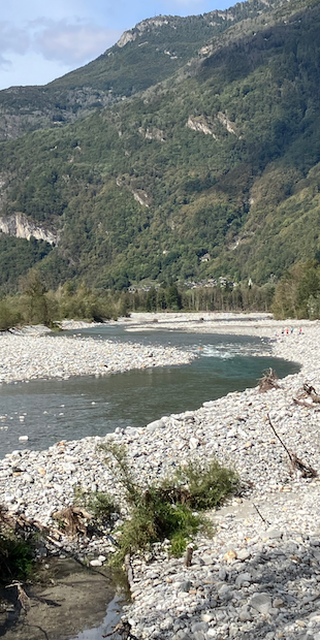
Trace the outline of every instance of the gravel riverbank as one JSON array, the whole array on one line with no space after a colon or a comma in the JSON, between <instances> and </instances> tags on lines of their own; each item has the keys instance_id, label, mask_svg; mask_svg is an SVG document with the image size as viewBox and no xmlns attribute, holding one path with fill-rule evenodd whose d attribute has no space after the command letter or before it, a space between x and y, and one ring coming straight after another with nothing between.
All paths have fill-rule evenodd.
<instances>
[{"instance_id":1,"label":"gravel riverbank","mask_svg":"<svg viewBox=\"0 0 320 640\"><path fill-rule=\"evenodd\" d=\"M319 323L277 323L269 319L236 319L214 320L195 321L195 329L230 333L234 324L234 332L272 337L274 355L302 363L301 371L280 381L279 387L261 395L256 388L205 403L198 411L164 417L140 429L128 428L103 438L86 438L80 441L60 443L43 452L25 450L13 452L0 462L0 492L11 511L22 511L48 525L51 513L71 503L75 485L80 483L85 489L109 491L121 500L121 489L103 463L103 454L96 445L112 440L127 447L129 459L140 482L163 477L177 464L194 457L214 457L236 469L247 488L244 497L235 499L211 516L217 527L212 540L199 535L190 568L185 568L182 559L168 559L165 547L155 549L154 554L133 558L133 601L124 613L136 638L155 638L162 640L257 639L320 640L320 517L320 480L291 475L286 452L272 432L267 417L268 412L279 435L290 450L320 473L320 405L301 406L292 402L306 381L320 391L320 370ZM80 557L98 557L113 549L111 543L105 539L99 542L92 540L79 546Z\"/></svg>"}]
</instances>

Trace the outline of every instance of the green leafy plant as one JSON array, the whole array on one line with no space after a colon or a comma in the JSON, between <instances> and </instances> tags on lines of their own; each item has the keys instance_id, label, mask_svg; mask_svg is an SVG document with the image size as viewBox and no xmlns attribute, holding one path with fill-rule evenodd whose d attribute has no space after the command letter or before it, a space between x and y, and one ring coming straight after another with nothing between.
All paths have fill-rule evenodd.
<instances>
[{"instance_id":1,"label":"green leafy plant","mask_svg":"<svg viewBox=\"0 0 320 640\"><path fill-rule=\"evenodd\" d=\"M185 486L185 501L191 508L202 510L211 509L219 505L226 497L236 490L239 481L236 473L232 470L224 467L216 460L204 461L198 459L189 462L185 467L179 467L175 474L176 483L180 486Z\"/></svg>"}]
</instances>

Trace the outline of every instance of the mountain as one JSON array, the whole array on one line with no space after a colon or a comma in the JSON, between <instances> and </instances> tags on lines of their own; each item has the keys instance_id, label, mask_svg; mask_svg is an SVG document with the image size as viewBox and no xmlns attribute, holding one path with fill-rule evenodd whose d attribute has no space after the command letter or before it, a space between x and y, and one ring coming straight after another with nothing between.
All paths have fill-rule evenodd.
<instances>
[{"instance_id":1,"label":"mountain","mask_svg":"<svg viewBox=\"0 0 320 640\"><path fill-rule=\"evenodd\" d=\"M37 263L50 287L69 279L84 280L90 285L121 288L146 279L161 280L227 277L238 280L250 277L259 284L281 276L297 260L312 258L319 252L320 120L319 111L320 61L320 0L269 1L250 0L227 11L186 18L162 17L145 21L122 36L118 44L87 66L43 87L16 88L0 93L3 122L17 117L17 125L11 139L4 125L6 139L0 146L0 254L1 288L13 288L20 273L28 266ZM65 114L59 125L52 122L53 106ZM29 128L39 129L20 135Z\"/></svg>"},{"instance_id":2,"label":"mountain","mask_svg":"<svg viewBox=\"0 0 320 640\"><path fill-rule=\"evenodd\" d=\"M239 3L225 11L215 11L199 16L180 17L176 16L160 16L142 21L129 31L125 32L116 44L95 60L83 67L64 76L45 86L15 87L0 91L0 140L13 139L26 132L49 127L58 128L67 123L73 122L80 117L85 117L90 111L108 106L133 95L169 77L188 62L213 37L227 30L230 26L242 21L257 17L261 12L265 14L281 4L281 0L250 0L245 3Z\"/></svg>"}]
</instances>

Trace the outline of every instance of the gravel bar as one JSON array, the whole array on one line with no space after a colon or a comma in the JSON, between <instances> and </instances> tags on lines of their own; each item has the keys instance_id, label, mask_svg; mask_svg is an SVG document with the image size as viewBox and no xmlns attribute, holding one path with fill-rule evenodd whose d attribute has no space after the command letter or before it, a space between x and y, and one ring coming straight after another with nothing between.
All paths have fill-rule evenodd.
<instances>
[{"instance_id":1,"label":"gravel bar","mask_svg":"<svg viewBox=\"0 0 320 640\"><path fill-rule=\"evenodd\" d=\"M70 337L58 337L47 335L40 335L38 330L18 334L4 333L0 334L0 383L52 378L67 379L72 376L92 375L99 376L107 375L111 373L120 373L133 369L169 366L189 363L195 357L192 353L172 347L148 346L137 344L124 343L108 340L97 340L92 338Z\"/></svg>"}]
</instances>

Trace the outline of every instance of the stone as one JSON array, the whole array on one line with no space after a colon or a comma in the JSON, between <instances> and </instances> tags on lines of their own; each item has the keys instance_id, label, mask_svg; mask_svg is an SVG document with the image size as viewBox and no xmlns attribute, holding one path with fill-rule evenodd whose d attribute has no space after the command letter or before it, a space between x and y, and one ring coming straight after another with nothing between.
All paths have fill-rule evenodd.
<instances>
[{"instance_id":1,"label":"stone","mask_svg":"<svg viewBox=\"0 0 320 640\"><path fill-rule=\"evenodd\" d=\"M283 534L280 530L276 529L268 529L266 533L266 537L273 540L281 539L283 535Z\"/></svg>"},{"instance_id":2,"label":"stone","mask_svg":"<svg viewBox=\"0 0 320 640\"><path fill-rule=\"evenodd\" d=\"M244 584L248 584L250 583L252 578L250 573L246 572L239 574L236 579L235 582L238 587L242 587Z\"/></svg>"},{"instance_id":3,"label":"stone","mask_svg":"<svg viewBox=\"0 0 320 640\"><path fill-rule=\"evenodd\" d=\"M231 549L224 555L224 560L229 564L233 563L237 558L237 552Z\"/></svg>"},{"instance_id":4,"label":"stone","mask_svg":"<svg viewBox=\"0 0 320 640\"><path fill-rule=\"evenodd\" d=\"M252 621L252 616L247 606L240 610L239 617L240 621L244 622L251 621Z\"/></svg>"},{"instance_id":5,"label":"stone","mask_svg":"<svg viewBox=\"0 0 320 640\"><path fill-rule=\"evenodd\" d=\"M207 623L202 621L203 622L197 622L193 624L192 625L191 629L192 633L199 632L197 631L202 631L206 632L208 628L208 624Z\"/></svg>"},{"instance_id":6,"label":"stone","mask_svg":"<svg viewBox=\"0 0 320 640\"><path fill-rule=\"evenodd\" d=\"M207 613L203 613L202 615L201 613L201 620L204 622L208 623L212 620L214 619L214 614Z\"/></svg>"},{"instance_id":7,"label":"stone","mask_svg":"<svg viewBox=\"0 0 320 640\"><path fill-rule=\"evenodd\" d=\"M275 598L273 602L273 607L276 608L280 608L284 606L284 602L282 598Z\"/></svg>"},{"instance_id":8,"label":"stone","mask_svg":"<svg viewBox=\"0 0 320 640\"><path fill-rule=\"evenodd\" d=\"M259 593L252 596L250 603L251 607L258 611L259 613L264 614L268 614L270 611L272 607L272 603L271 598L268 594L263 593Z\"/></svg>"},{"instance_id":9,"label":"stone","mask_svg":"<svg viewBox=\"0 0 320 640\"><path fill-rule=\"evenodd\" d=\"M221 581L225 581L227 578L227 574L228 576L226 569L223 567L222 567L219 569L218 576Z\"/></svg>"},{"instance_id":10,"label":"stone","mask_svg":"<svg viewBox=\"0 0 320 640\"><path fill-rule=\"evenodd\" d=\"M93 567L102 567L102 562L98 559L94 559L90 561L90 565Z\"/></svg>"},{"instance_id":11,"label":"stone","mask_svg":"<svg viewBox=\"0 0 320 640\"><path fill-rule=\"evenodd\" d=\"M160 419L152 422L147 425L146 428L149 431L154 431L158 429L162 429L165 425L162 419Z\"/></svg>"}]
</instances>

